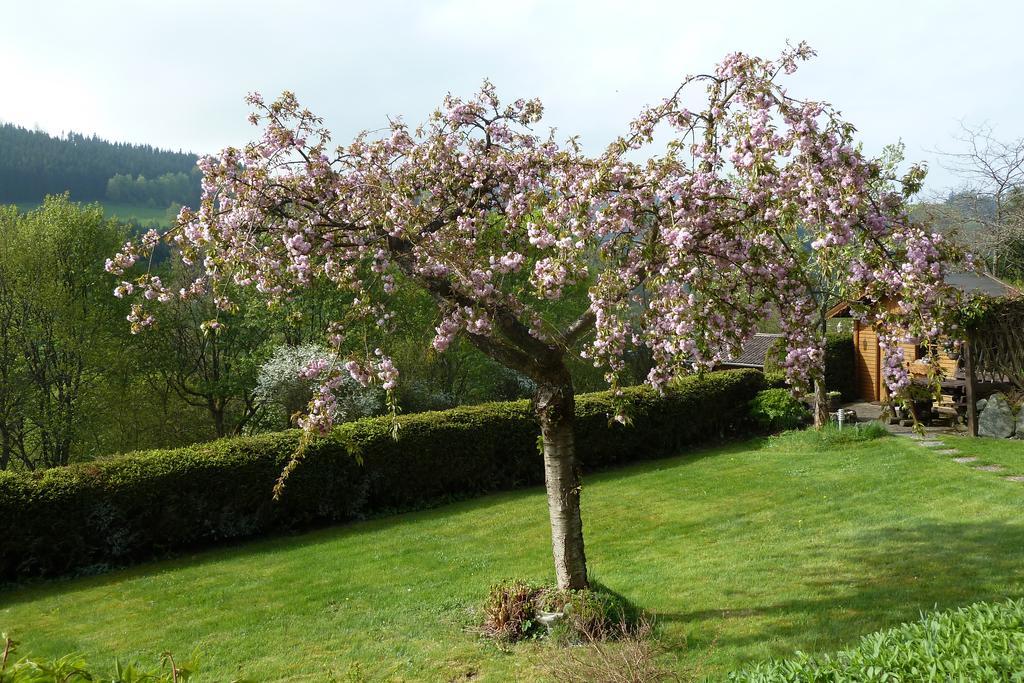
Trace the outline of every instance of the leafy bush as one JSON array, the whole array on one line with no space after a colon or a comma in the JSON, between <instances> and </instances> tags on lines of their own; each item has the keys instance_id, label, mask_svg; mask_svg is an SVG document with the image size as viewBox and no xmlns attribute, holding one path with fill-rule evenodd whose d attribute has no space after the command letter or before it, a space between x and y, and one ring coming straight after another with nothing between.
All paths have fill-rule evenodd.
<instances>
[{"instance_id":1,"label":"leafy bush","mask_svg":"<svg viewBox=\"0 0 1024 683\"><path fill-rule=\"evenodd\" d=\"M816 657L797 652L793 658L766 662L730 675L729 680L743 683L839 681L1019 681L1024 667L1024 600L1009 600L994 604L979 603L954 610L923 615L919 621L864 636L856 646L833 654Z\"/></svg>"},{"instance_id":2,"label":"leafy bush","mask_svg":"<svg viewBox=\"0 0 1024 683\"><path fill-rule=\"evenodd\" d=\"M399 416L397 439L393 438L391 417L369 418L340 425L330 436L314 440L278 502L270 495L277 477L296 449L300 434L296 431L224 439L180 449L148 451L30 473L0 472L0 519L4 520L4 533L0 537L0 580L98 570L193 547L434 505L492 491L543 483L543 463L537 449L539 431L528 400L458 408L449 411ZM583 468L589 470L678 453L682 448L751 429L746 405L765 384L761 372L736 370L689 378L674 384L663 395L642 386L623 391L633 423L629 427L609 422L615 398L607 391L577 397L576 446Z\"/></svg>"},{"instance_id":3,"label":"leafy bush","mask_svg":"<svg viewBox=\"0 0 1024 683\"><path fill-rule=\"evenodd\" d=\"M789 393L787 389L776 388L761 391L750 402L750 417L762 430L774 432L798 428L810 419L810 414L804 405Z\"/></svg>"},{"instance_id":4,"label":"leafy bush","mask_svg":"<svg viewBox=\"0 0 1024 683\"><path fill-rule=\"evenodd\" d=\"M274 431L290 426L290 417L297 412L306 410L316 388L315 381L303 378L300 373L314 361L330 362L330 357L325 349L313 344L298 346L283 345L277 348L266 362L260 367L253 398L261 409L258 420L254 420L251 432ZM336 422L343 422L381 414L384 410L384 392L376 387L363 387L353 379L346 378L343 391L338 391Z\"/></svg>"},{"instance_id":5,"label":"leafy bush","mask_svg":"<svg viewBox=\"0 0 1024 683\"><path fill-rule=\"evenodd\" d=\"M546 612L564 613L564 618L551 629L550 637L557 642L565 644L577 644L621 639L635 634L642 617L639 609L622 596L595 582L590 590L550 590L542 593L538 598L539 605Z\"/></svg>"},{"instance_id":6,"label":"leafy bush","mask_svg":"<svg viewBox=\"0 0 1024 683\"><path fill-rule=\"evenodd\" d=\"M44 660L25 657L14 662L13 656L18 645L4 633L0 642L0 683L186 683L196 675L197 667L194 654L190 660L178 661L168 652L161 655L158 666L146 667L137 663L124 664L115 659L112 672L102 672L89 666L83 657L76 654L70 654L54 660ZM234 683L244 683L240 679Z\"/></svg>"},{"instance_id":7,"label":"leafy bush","mask_svg":"<svg viewBox=\"0 0 1024 683\"><path fill-rule=\"evenodd\" d=\"M397 389L398 403L402 411L408 413L433 412L451 409L459 405L459 397L440 389L433 383L421 380L402 381Z\"/></svg>"}]
</instances>

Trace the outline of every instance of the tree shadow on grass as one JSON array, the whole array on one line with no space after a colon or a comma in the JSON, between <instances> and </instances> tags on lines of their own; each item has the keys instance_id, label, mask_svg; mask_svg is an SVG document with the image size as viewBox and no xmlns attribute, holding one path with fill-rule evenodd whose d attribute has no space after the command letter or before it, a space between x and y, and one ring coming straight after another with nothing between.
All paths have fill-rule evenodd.
<instances>
[{"instance_id":1,"label":"tree shadow on grass","mask_svg":"<svg viewBox=\"0 0 1024 683\"><path fill-rule=\"evenodd\" d=\"M980 601L996 601L1024 594L1024 525L1000 521L974 522L945 522L927 519L917 522L865 530L841 551L847 554L848 567L841 579L825 576L796 576L794 582L808 586L810 594L833 588L830 597L769 603L756 606L723 604L722 609L656 614L658 621L679 623L698 632L690 640L690 647L707 647L714 639L719 647L741 647L766 642L776 650L772 656L790 656L795 650L820 651L841 648L869 632L919 618L921 611L950 608ZM761 626L750 629L736 628L720 624L734 619L754 621ZM714 638L699 633L710 630L718 632ZM799 567L779 568L779 571L800 571Z\"/></svg>"}]
</instances>

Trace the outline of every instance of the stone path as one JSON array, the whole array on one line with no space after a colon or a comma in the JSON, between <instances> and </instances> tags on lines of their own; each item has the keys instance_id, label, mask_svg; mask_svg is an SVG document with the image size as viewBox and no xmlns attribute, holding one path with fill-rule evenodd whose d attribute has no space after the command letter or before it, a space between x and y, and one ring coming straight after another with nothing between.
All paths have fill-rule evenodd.
<instances>
[{"instance_id":1,"label":"stone path","mask_svg":"<svg viewBox=\"0 0 1024 683\"><path fill-rule=\"evenodd\" d=\"M895 435L917 442L920 446L931 449L937 454L947 456L954 456L960 454L959 449L946 447L946 444L933 438L914 433L896 433ZM994 473L1006 472L1006 467L996 464L989 465L976 465L971 468L975 470ZM972 456L952 457L953 462L960 464L968 464L978 462L979 458ZM1006 481L1024 484L1024 475L1008 475L1001 478Z\"/></svg>"}]
</instances>

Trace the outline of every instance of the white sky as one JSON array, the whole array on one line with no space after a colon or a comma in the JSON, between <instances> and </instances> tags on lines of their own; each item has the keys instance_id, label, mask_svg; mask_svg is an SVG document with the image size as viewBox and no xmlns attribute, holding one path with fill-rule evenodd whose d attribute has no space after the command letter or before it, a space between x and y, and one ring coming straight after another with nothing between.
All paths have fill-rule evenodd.
<instances>
[{"instance_id":1,"label":"white sky","mask_svg":"<svg viewBox=\"0 0 1024 683\"><path fill-rule=\"evenodd\" d=\"M620 132L640 108L669 94L685 74L709 70L727 52L738 51L774 56L788 41L807 40L820 54L789 83L793 95L831 101L856 125L870 153L902 138L910 159L931 162L930 189L937 191L958 183L931 151L950 148L959 120L993 123L1000 138L1024 137L1024 3L1019 0L786 2L768 0L543 2L532 0L317 1L115 0L0 0L0 119L58 134L67 130L203 153L246 142L255 132L246 121L245 93L256 90L271 98L285 88L295 91L304 105L324 117L338 143L362 129L381 127L390 113L417 124L449 91L469 96L485 76L494 80L503 99L539 95L547 106L546 122L565 134L582 134L585 147L596 152Z\"/></svg>"}]
</instances>

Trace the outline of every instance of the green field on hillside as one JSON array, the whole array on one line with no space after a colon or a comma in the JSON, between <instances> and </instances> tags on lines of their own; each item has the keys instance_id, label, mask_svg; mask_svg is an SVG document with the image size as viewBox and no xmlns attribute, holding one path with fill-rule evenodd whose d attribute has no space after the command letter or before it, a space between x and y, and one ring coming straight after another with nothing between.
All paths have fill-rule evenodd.
<instances>
[{"instance_id":1,"label":"green field on hillside","mask_svg":"<svg viewBox=\"0 0 1024 683\"><path fill-rule=\"evenodd\" d=\"M917 618L920 611L1024 595L1024 486L960 465L907 439L887 438L824 450L799 437L746 442L588 477L582 498L592 576L655 615L658 636L670 651L664 661L684 672L699 661L712 678L763 658L837 649L874 630ZM260 680L540 680L562 651L538 641L502 649L476 635L477 608L489 585L511 575L542 581L551 578L550 539L543 491L534 489L489 496L440 508L200 553L86 578L50 582L0 593L0 628L22 642L21 653L48 657L79 650L97 665L128 656L152 662L164 649L187 655L196 647L203 653L205 680L225 681L241 674Z\"/></svg>"},{"instance_id":2,"label":"green field on hillside","mask_svg":"<svg viewBox=\"0 0 1024 683\"><path fill-rule=\"evenodd\" d=\"M104 201L99 203L103 206L105 214L110 217L126 221L134 220L142 224L154 223L163 227L169 227L171 222L167 207L159 208L129 204L124 204ZM39 207L43 202L17 202L16 205L20 211L26 212Z\"/></svg>"}]
</instances>

